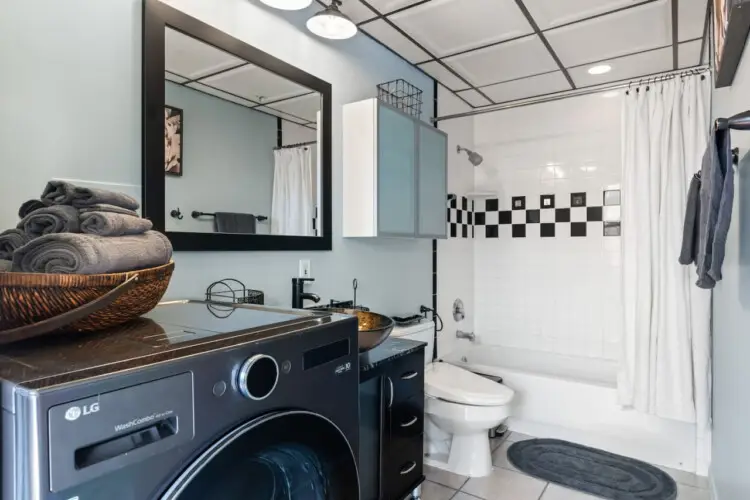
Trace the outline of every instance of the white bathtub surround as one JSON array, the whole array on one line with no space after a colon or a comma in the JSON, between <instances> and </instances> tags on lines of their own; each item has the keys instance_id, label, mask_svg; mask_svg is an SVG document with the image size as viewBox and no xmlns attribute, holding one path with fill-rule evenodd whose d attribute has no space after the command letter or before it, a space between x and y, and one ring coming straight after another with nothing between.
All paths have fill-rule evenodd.
<instances>
[{"instance_id":1,"label":"white bathtub surround","mask_svg":"<svg viewBox=\"0 0 750 500\"><path fill-rule=\"evenodd\" d=\"M695 286L696 277L693 266L681 266L677 261L682 241L682 232L689 181L700 168L709 128L709 111L710 73L706 75L671 79L627 94L623 102L623 176L622 267L624 315L624 363L618 379L619 403L647 414L695 424L698 443L698 470L706 474L708 463L706 440L709 432L710 322L710 293Z\"/></svg>"},{"instance_id":2,"label":"white bathtub surround","mask_svg":"<svg viewBox=\"0 0 750 500\"><path fill-rule=\"evenodd\" d=\"M695 425L662 418L632 410L623 410L618 402L616 385L617 363L612 361L561 355L536 351L485 345L476 345L466 349L454 351L442 359L448 362L486 376L503 379L503 383L515 392L507 424L514 431L534 436L564 439L664 466L691 472L695 472Z\"/></svg>"}]
</instances>

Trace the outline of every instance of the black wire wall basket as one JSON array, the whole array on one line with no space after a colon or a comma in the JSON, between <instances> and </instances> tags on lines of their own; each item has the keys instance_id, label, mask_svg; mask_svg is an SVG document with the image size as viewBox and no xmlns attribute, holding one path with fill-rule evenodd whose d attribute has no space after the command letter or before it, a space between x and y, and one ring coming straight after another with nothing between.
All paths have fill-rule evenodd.
<instances>
[{"instance_id":1,"label":"black wire wall basket","mask_svg":"<svg viewBox=\"0 0 750 500\"><path fill-rule=\"evenodd\" d=\"M385 103L410 115L417 118L421 117L423 98L423 91L417 87L402 79L398 79L377 85L378 93L378 99Z\"/></svg>"},{"instance_id":2,"label":"black wire wall basket","mask_svg":"<svg viewBox=\"0 0 750 500\"><path fill-rule=\"evenodd\" d=\"M222 302L232 304L245 304L264 305L264 293L258 290L248 289L241 281L231 278L226 278L217 281L208 286L206 290L206 302ZM228 306L224 307L211 304L207 306L211 313L218 317L225 318L234 313L234 308Z\"/></svg>"}]
</instances>

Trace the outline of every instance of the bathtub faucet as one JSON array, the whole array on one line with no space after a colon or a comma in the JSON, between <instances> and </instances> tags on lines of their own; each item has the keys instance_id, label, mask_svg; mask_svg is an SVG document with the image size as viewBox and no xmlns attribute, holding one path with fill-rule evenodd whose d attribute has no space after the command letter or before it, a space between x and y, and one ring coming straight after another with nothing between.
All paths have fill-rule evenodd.
<instances>
[{"instance_id":1,"label":"bathtub faucet","mask_svg":"<svg viewBox=\"0 0 750 500\"><path fill-rule=\"evenodd\" d=\"M474 342L476 338L474 332L465 332L460 330L456 330L456 338L463 339L467 339L471 341L472 342Z\"/></svg>"}]
</instances>

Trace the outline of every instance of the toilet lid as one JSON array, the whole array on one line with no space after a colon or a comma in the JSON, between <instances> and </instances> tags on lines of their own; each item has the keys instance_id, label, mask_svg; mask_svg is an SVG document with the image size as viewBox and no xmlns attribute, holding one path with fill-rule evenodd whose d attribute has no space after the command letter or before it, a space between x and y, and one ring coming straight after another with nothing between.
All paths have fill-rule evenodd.
<instances>
[{"instance_id":1,"label":"toilet lid","mask_svg":"<svg viewBox=\"0 0 750 500\"><path fill-rule=\"evenodd\" d=\"M425 392L429 396L452 402L478 406L499 406L508 404L513 398L515 392L506 386L494 381L448 363L436 362L428 366L425 372Z\"/></svg>"}]
</instances>

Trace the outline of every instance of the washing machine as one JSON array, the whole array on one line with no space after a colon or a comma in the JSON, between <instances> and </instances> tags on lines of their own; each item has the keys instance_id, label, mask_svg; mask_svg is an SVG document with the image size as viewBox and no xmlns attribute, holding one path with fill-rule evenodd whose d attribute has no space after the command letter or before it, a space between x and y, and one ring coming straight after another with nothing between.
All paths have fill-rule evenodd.
<instances>
[{"instance_id":1,"label":"washing machine","mask_svg":"<svg viewBox=\"0 0 750 500\"><path fill-rule=\"evenodd\" d=\"M341 315L277 310L256 306L232 307L191 300L160 305L146 317L111 331L90 335L68 334L5 347L0 358L2 401L2 500L358 500L359 492L356 458L358 454L358 351L356 318Z\"/></svg>"}]
</instances>

